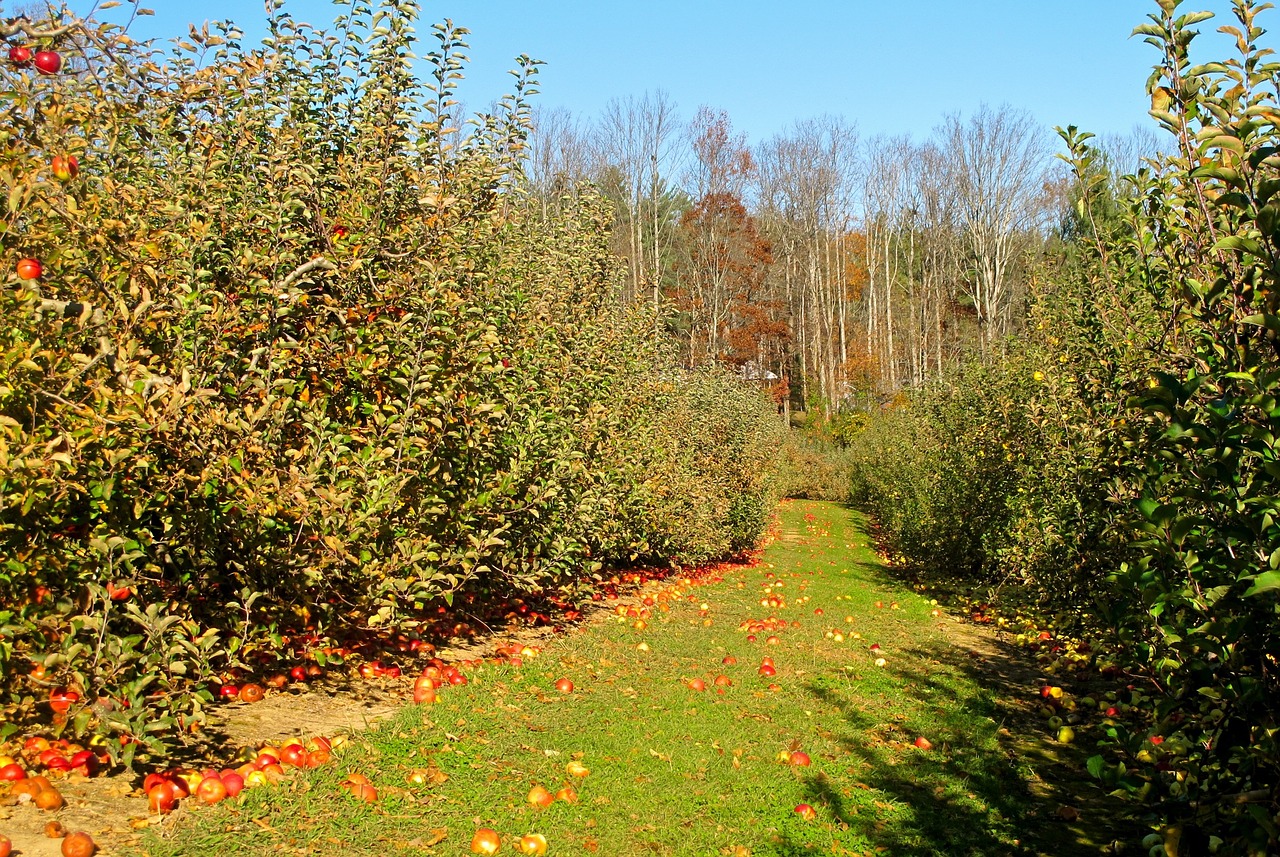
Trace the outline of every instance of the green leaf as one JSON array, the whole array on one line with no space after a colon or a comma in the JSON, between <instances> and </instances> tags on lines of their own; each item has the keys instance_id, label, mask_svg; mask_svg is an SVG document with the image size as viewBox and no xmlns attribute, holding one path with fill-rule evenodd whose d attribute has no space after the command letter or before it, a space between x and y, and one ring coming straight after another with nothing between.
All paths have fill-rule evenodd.
<instances>
[{"instance_id":1,"label":"green leaf","mask_svg":"<svg viewBox=\"0 0 1280 857\"><path fill-rule=\"evenodd\" d=\"M1273 570L1262 573L1253 578L1253 585L1244 594L1245 597L1250 597L1280 589L1280 571Z\"/></svg>"}]
</instances>

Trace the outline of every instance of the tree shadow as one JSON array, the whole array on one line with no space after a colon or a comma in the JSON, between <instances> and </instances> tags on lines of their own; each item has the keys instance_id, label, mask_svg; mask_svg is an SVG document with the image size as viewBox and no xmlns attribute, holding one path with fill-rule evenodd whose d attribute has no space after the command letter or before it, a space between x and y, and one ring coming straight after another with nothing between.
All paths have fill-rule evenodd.
<instances>
[{"instance_id":1,"label":"tree shadow","mask_svg":"<svg viewBox=\"0 0 1280 857\"><path fill-rule=\"evenodd\" d=\"M836 738L857 778L885 812L868 814L865 803L821 773L806 776L807 799L821 814L866 836L885 855L1048 855L1071 857L1106 853L1115 841L1138 841L1146 831L1127 805L1106 794L1085 770L1086 749L1054 743L1049 727L1026 704L1030 690L1042 680L1041 671L1022 648L981 630L962 626L961 638L981 636L981 652L943 640L898 650L888 669L904 692L925 711L920 722L869 710L832 675L811 679L804 688L818 702L841 712L846 728ZM783 834L773 853L786 855L815 854L812 845ZM919 750L911 742L926 734L934 748ZM864 570L889 581L882 567L867 565ZM1070 682L1060 677L1053 680L1071 690Z\"/></svg>"}]
</instances>

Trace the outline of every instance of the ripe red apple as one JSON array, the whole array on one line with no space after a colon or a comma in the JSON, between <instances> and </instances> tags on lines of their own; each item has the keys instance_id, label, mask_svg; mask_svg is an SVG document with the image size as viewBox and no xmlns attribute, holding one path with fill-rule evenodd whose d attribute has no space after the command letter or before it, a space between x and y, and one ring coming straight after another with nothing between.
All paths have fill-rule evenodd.
<instances>
[{"instance_id":1,"label":"ripe red apple","mask_svg":"<svg viewBox=\"0 0 1280 857\"><path fill-rule=\"evenodd\" d=\"M239 795L241 791L245 788L245 780L243 776L236 771L225 771L220 774L220 778L225 786L227 796L233 798Z\"/></svg>"},{"instance_id":2,"label":"ripe red apple","mask_svg":"<svg viewBox=\"0 0 1280 857\"><path fill-rule=\"evenodd\" d=\"M687 686L694 691L701 692L706 690L706 684L704 680L700 678L696 678L688 681Z\"/></svg>"},{"instance_id":3,"label":"ripe red apple","mask_svg":"<svg viewBox=\"0 0 1280 857\"><path fill-rule=\"evenodd\" d=\"M437 700L437 694L433 682L429 679L419 679L419 682L415 684L413 695L413 702L416 704L434 704Z\"/></svg>"},{"instance_id":4,"label":"ripe red apple","mask_svg":"<svg viewBox=\"0 0 1280 857\"><path fill-rule=\"evenodd\" d=\"M196 790L196 798L209 806L220 802L228 797L229 791L226 785L219 776L207 776L200 783Z\"/></svg>"},{"instance_id":5,"label":"ripe red apple","mask_svg":"<svg viewBox=\"0 0 1280 857\"><path fill-rule=\"evenodd\" d=\"M42 264L39 260L31 258L23 258L18 261L16 268L16 272L19 278L25 280L37 280L42 276L43 270Z\"/></svg>"},{"instance_id":6,"label":"ripe red apple","mask_svg":"<svg viewBox=\"0 0 1280 857\"><path fill-rule=\"evenodd\" d=\"M788 760L791 766L808 767L811 765L811 759L809 755L802 751L797 750L790 753Z\"/></svg>"},{"instance_id":7,"label":"ripe red apple","mask_svg":"<svg viewBox=\"0 0 1280 857\"><path fill-rule=\"evenodd\" d=\"M62 58L57 52L49 50L44 50L34 54L34 64L37 70L43 74L50 75L56 74L60 70L62 63Z\"/></svg>"},{"instance_id":8,"label":"ripe red apple","mask_svg":"<svg viewBox=\"0 0 1280 857\"><path fill-rule=\"evenodd\" d=\"M219 696L223 699L227 699L236 697L240 691L239 687L233 684L223 684L219 690Z\"/></svg>"},{"instance_id":9,"label":"ripe red apple","mask_svg":"<svg viewBox=\"0 0 1280 857\"><path fill-rule=\"evenodd\" d=\"M811 805L805 803L797 805L794 811L802 819L806 821L811 821L816 819L816 812Z\"/></svg>"},{"instance_id":10,"label":"ripe red apple","mask_svg":"<svg viewBox=\"0 0 1280 857\"><path fill-rule=\"evenodd\" d=\"M485 855L496 855L500 849L501 841L497 832L489 828L481 828L477 829L470 846L471 853Z\"/></svg>"},{"instance_id":11,"label":"ripe red apple","mask_svg":"<svg viewBox=\"0 0 1280 857\"><path fill-rule=\"evenodd\" d=\"M12 850L12 844L10 839L6 836L0 834L0 857L10 857Z\"/></svg>"},{"instance_id":12,"label":"ripe red apple","mask_svg":"<svg viewBox=\"0 0 1280 857\"><path fill-rule=\"evenodd\" d=\"M305 761L306 755L306 750L300 744L290 744L282 748L280 761L282 765L287 765L297 767L302 767Z\"/></svg>"},{"instance_id":13,"label":"ripe red apple","mask_svg":"<svg viewBox=\"0 0 1280 857\"><path fill-rule=\"evenodd\" d=\"M309 676L306 667L302 666L294 666L289 672L290 677L293 681L304 682L308 680Z\"/></svg>"},{"instance_id":14,"label":"ripe red apple","mask_svg":"<svg viewBox=\"0 0 1280 857\"><path fill-rule=\"evenodd\" d=\"M178 797L171 782L162 780L146 790L150 809L159 814L167 814L174 809L178 801Z\"/></svg>"},{"instance_id":15,"label":"ripe red apple","mask_svg":"<svg viewBox=\"0 0 1280 857\"><path fill-rule=\"evenodd\" d=\"M736 657L729 655L722 658L722 665L736 665L737 661Z\"/></svg>"},{"instance_id":16,"label":"ripe red apple","mask_svg":"<svg viewBox=\"0 0 1280 857\"><path fill-rule=\"evenodd\" d=\"M30 48L25 46L14 46L9 49L8 56L10 62L17 66L24 67L30 64L33 54Z\"/></svg>"},{"instance_id":17,"label":"ripe red apple","mask_svg":"<svg viewBox=\"0 0 1280 857\"><path fill-rule=\"evenodd\" d=\"M56 155L51 162L51 170L55 178L61 182L68 182L75 178L78 174L78 159L72 155L65 156L61 155Z\"/></svg>"},{"instance_id":18,"label":"ripe red apple","mask_svg":"<svg viewBox=\"0 0 1280 857\"><path fill-rule=\"evenodd\" d=\"M11 763L0 768L0 781L6 781L13 782L22 780L26 778L26 773L22 766L16 763Z\"/></svg>"},{"instance_id":19,"label":"ripe red apple","mask_svg":"<svg viewBox=\"0 0 1280 857\"><path fill-rule=\"evenodd\" d=\"M718 687L727 687L732 685L732 681L725 675L721 674L716 676L713 683Z\"/></svg>"},{"instance_id":20,"label":"ripe red apple","mask_svg":"<svg viewBox=\"0 0 1280 857\"><path fill-rule=\"evenodd\" d=\"M544 787L540 785L536 785L530 791L527 796L527 800L530 805L541 808L545 808L551 805L555 800L554 796Z\"/></svg>"},{"instance_id":21,"label":"ripe red apple","mask_svg":"<svg viewBox=\"0 0 1280 857\"><path fill-rule=\"evenodd\" d=\"M64 688L55 688L50 695L50 706L55 712L62 713L68 711L71 706L80 700L80 695L77 691Z\"/></svg>"},{"instance_id":22,"label":"ripe red apple","mask_svg":"<svg viewBox=\"0 0 1280 857\"><path fill-rule=\"evenodd\" d=\"M110 600L120 602L127 600L131 597L132 593L131 588L127 586L118 586L113 582L107 582L105 589Z\"/></svg>"},{"instance_id":23,"label":"ripe red apple","mask_svg":"<svg viewBox=\"0 0 1280 857\"><path fill-rule=\"evenodd\" d=\"M558 692L565 694L572 693L574 689L574 685L572 681L567 678L563 677L555 681L555 687Z\"/></svg>"},{"instance_id":24,"label":"ripe red apple","mask_svg":"<svg viewBox=\"0 0 1280 857\"><path fill-rule=\"evenodd\" d=\"M933 746L929 740L923 736L918 736L913 743L915 747L924 750L930 750Z\"/></svg>"},{"instance_id":25,"label":"ripe red apple","mask_svg":"<svg viewBox=\"0 0 1280 857\"><path fill-rule=\"evenodd\" d=\"M765 663L760 666L758 673L759 675L765 677L770 677L776 675L776 668L771 664Z\"/></svg>"}]
</instances>

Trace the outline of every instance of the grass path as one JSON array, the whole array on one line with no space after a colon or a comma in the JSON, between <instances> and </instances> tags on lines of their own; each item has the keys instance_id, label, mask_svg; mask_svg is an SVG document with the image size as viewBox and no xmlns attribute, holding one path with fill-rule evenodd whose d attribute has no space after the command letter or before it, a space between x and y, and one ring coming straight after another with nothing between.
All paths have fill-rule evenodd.
<instances>
[{"instance_id":1,"label":"grass path","mask_svg":"<svg viewBox=\"0 0 1280 857\"><path fill-rule=\"evenodd\" d=\"M725 567L692 586L668 580L642 631L622 616L601 616L557 640L522 668L488 665L463 686L444 689L435 706L406 706L397 717L352 742L330 767L295 775L282 786L246 791L240 803L187 812L144 842L153 856L210 853L349 855L465 855L476 827L488 826L502 833L504 854L521 834L539 832L550 842L549 854L656 855L934 854L955 855L1035 854L1027 840L1028 778L1000 747L994 693L966 669L931 613L931 604L886 577L857 514L832 504L796 502L783 507L781 536L754 566ZM337 786L353 770L367 775L382 795L374 806L358 804ZM555 791L571 783L580 799L535 810L525 799L534 784ZM775 617L786 627L756 631L753 643L743 625ZM794 749L809 754L813 764L800 768L777 760ZM570 778L565 766L574 759L590 769L589 777ZM776 663L776 677L757 675L766 655ZM553 683L564 676L575 684L572 694L557 693ZM428 771L428 782L416 785L407 779L415 769ZM817 817L806 821L794 809L807 802ZM697 677L709 686L700 693L686 684ZM933 743L928 751L912 745L919 735ZM714 687L717 675L727 676L732 686ZM768 597L782 598L782 606L761 606Z\"/></svg>"}]
</instances>

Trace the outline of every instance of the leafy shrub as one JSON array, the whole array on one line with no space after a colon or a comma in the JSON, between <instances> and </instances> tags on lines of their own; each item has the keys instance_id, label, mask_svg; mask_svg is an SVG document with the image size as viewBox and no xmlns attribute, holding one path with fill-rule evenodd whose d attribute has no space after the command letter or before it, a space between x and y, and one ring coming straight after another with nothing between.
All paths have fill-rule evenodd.
<instances>
[{"instance_id":1,"label":"leafy shrub","mask_svg":"<svg viewBox=\"0 0 1280 857\"><path fill-rule=\"evenodd\" d=\"M786 438L780 475L784 497L847 502L850 494L851 456L844 446L797 431L789 431Z\"/></svg>"},{"instance_id":2,"label":"leafy shrub","mask_svg":"<svg viewBox=\"0 0 1280 857\"><path fill-rule=\"evenodd\" d=\"M0 240L7 271L23 256L43 260L42 279L7 278L0 314L0 678L10 730L47 714L43 700L56 684L78 688L83 698L53 727L113 738L105 746L128 763L139 749L158 755L205 717L209 680L233 668L252 670L343 629L393 626L473 585L508 594L574 588L608 561L688 562L740 549L757 537L770 504L775 422L769 403L723 376L679 374L647 317L615 306L618 280L608 251L605 207L586 193L554 220L541 219L521 202L519 167L536 64L522 58L515 92L465 136L450 129L465 32L444 24L434 28L430 87L409 74L414 4L388 1L375 8L358 5L324 33L276 12L265 49L246 50L227 26L195 33L169 56L118 38L111 28L31 26L68 53L68 73L50 78L13 65L0 69L9 129L0 169L9 209ZM51 158L76 155L80 175L64 183L51 177Z\"/></svg>"},{"instance_id":3,"label":"leafy shrub","mask_svg":"<svg viewBox=\"0 0 1280 857\"><path fill-rule=\"evenodd\" d=\"M931 389L915 392L905 408L877 419L855 442L855 495L879 515L896 549L934 576L961 575L988 585L1016 579L1109 637L1111 652L1158 689L1144 719L1105 723L1090 770L1122 794L1146 805L1177 853L1273 854L1279 838L1280 745L1275 701L1280 698L1280 527L1280 470L1273 447L1280 425L1280 301L1277 297L1280 241L1276 152L1280 147L1280 112L1274 85L1280 69L1259 46L1258 3L1233 1L1236 24L1220 28L1237 43L1239 57L1195 66L1187 56L1197 25L1213 15L1178 12L1179 0L1159 0L1159 10L1138 31L1163 54L1148 84L1155 119L1172 135L1172 153L1151 157L1137 174L1116 182L1085 135L1070 127L1062 133L1077 183L1069 241L1035 297L1030 335L994 366L970 367Z\"/></svg>"}]
</instances>

